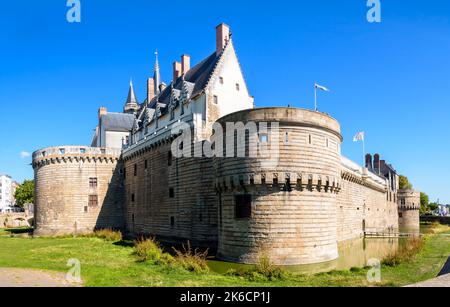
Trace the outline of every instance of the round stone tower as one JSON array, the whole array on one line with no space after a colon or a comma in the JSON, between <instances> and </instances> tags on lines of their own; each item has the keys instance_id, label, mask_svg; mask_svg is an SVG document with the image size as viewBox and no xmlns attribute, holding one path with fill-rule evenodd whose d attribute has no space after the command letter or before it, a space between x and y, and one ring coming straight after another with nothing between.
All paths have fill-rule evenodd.
<instances>
[{"instance_id":1,"label":"round stone tower","mask_svg":"<svg viewBox=\"0 0 450 307\"><path fill-rule=\"evenodd\" d=\"M246 263L256 263L262 255L267 255L276 265L292 265L316 263L333 260L338 257L337 234L337 194L340 190L340 145L342 141L339 123L328 115L307 110L290 108L263 108L237 112L218 120L224 131L224 153L228 153L225 158L215 157L214 161L219 207L219 237L218 256L224 260ZM236 126L243 128L244 124L248 131L232 132ZM245 153L245 157L237 158L229 156L234 150L234 155ZM236 149L229 149L233 142Z\"/></svg>"},{"instance_id":2,"label":"round stone tower","mask_svg":"<svg viewBox=\"0 0 450 307\"><path fill-rule=\"evenodd\" d=\"M399 190L398 195L398 200L399 224L399 228L401 232L410 232L415 233L420 230L420 192L413 190Z\"/></svg>"},{"instance_id":3,"label":"round stone tower","mask_svg":"<svg viewBox=\"0 0 450 307\"><path fill-rule=\"evenodd\" d=\"M34 153L32 163L35 175L35 235L51 235L72 234L90 232L97 228L123 228L123 177L119 160L121 149L95 148L80 146L62 146L39 150Z\"/></svg>"}]
</instances>

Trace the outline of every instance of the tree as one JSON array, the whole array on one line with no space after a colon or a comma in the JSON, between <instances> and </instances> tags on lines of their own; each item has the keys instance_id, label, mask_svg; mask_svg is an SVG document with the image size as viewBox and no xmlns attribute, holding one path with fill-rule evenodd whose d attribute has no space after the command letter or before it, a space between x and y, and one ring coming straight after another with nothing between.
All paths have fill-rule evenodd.
<instances>
[{"instance_id":1,"label":"tree","mask_svg":"<svg viewBox=\"0 0 450 307\"><path fill-rule=\"evenodd\" d=\"M420 213L423 215L427 213L429 209L428 207L429 205L429 196L425 193L421 192L420 195Z\"/></svg>"},{"instance_id":2,"label":"tree","mask_svg":"<svg viewBox=\"0 0 450 307\"><path fill-rule=\"evenodd\" d=\"M438 209L439 208L439 204L435 203L430 203L428 207L430 211L434 211Z\"/></svg>"},{"instance_id":3,"label":"tree","mask_svg":"<svg viewBox=\"0 0 450 307\"><path fill-rule=\"evenodd\" d=\"M406 176L400 175L399 178L399 188L403 190L408 190L413 188L412 184L411 184Z\"/></svg>"},{"instance_id":4,"label":"tree","mask_svg":"<svg viewBox=\"0 0 450 307\"><path fill-rule=\"evenodd\" d=\"M22 207L26 204L29 203L34 203L34 180L26 180L17 188L14 196L16 200L16 205Z\"/></svg>"}]
</instances>

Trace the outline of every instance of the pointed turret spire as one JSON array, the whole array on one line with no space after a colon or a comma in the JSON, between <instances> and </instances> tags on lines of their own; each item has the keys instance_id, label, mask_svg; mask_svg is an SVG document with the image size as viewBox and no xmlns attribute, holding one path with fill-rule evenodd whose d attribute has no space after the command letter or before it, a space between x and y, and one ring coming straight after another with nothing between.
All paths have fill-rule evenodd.
<instances>
[{"instance_id":1,"label":"pointed turret spire","mask_svg":"<svg viewBox=\"0 0 450 307\"><path fill-rule=\"evenodd\" d=\"M159 67L158 55L158 51L156 49L155 53L155 57L156 59L155 64L154 79L155 91L155 95L159 95L160 91L161 79Z\"/></svg>"},{"instance_id":2,"label":"pointed turret spire","mask_svg":"<svg viewBox=\"0 0 450 307\"><path fill-rule=\"evenodd\" d=\"M135 113L139 108L139 104L135 94L133 86L132 80L130 77L130 85L128 95L124 108L124 113Z\"/></svg>"}]
</instances>

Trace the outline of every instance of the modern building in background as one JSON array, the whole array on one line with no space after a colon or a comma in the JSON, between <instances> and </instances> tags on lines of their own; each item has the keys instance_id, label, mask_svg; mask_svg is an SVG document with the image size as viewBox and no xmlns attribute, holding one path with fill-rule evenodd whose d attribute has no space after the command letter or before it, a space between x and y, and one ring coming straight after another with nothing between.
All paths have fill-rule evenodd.
<instances>
[{"instance_id":1,"label":"modern building in background","mask_svg":"<svg viewBox=\"0 0 450 307\"><path fill-rule=\"evenodd\" d=\"M450 204L446 205L441 205L441 203L436 211L436 213L440 216L450 216Z\"/></svg>"},{"instance_id":2,"label":"modern building in background","mask_svg":"<svg viewBox=\"0 0 450 307\"><path fill-rule=\"evenodd\" d=\"M0 175L0 213L3 212L10 211L15 204L15 201L14 197L15 191L18 186L18 185L10 176L6 175Z\"/></svg>"}]
</instances>

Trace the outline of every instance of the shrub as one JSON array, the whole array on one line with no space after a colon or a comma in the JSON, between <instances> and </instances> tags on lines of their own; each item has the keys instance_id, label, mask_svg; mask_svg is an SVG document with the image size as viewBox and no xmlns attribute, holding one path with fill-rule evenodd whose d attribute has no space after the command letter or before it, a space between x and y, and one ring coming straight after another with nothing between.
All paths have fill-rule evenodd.
<instances>
[{"instance_id":1,"label":"shrub","mask_svg":"<svg viewBox=\"0 0 450 307\"><path fill-rule=\"evenodd\" d=\"M182 245L183 250L181 251L174 248L173 249L176 255L175 260L178 265L184 269L190 272L194 272L200 274L204 273L208 273L210 270L207 263L208 249L204 252L199 252L198 249L193 250L189 241L188 240L187 245Z\"/></svg>"},{"instance_id":2,"label":"shrub","mask_svg":"<svg viewBox=\"0 0 450 307\"><path fill-rule=\"evenodd\" d=\"M412 260L415 256L417 254L423 249L425 241L422 237L416 237L408 240L403 244L401 245L399 249L389 254L384 258L382 263L387 266L395 267L404 262L408 262Z\"/></svg>"},{"instance_id":3,"label":"shrub","mask_svg":"<svg viewBox=\"0 0 450 307\"><path fill-rule=\"evenodd\" d=\"M290 273L284 269L276 266L271 262L270 257L265 254L266 253L261 253L258 260L258 263L254 266L252 268L239 270L230 269L225 275L232 276L237 276L244 277L252 281L269 281L284 280L290 277Z\"/></svg>"},{"instance_id":4,"label":"shrub","mask_svg":"<svg viewBox=\"0 0 450 307\"><path fill-rule=\"evenodd\" d=\"M86 235L83 237L93 237L103 239L110 242L117 242L122 241L122 233L119 231L115 231L111 229L101 229L95 231L91 234Z\"/></svg>"},{"instance_id":5,"label":"shrub","mask_svg":"<svg viewBox=\"0 0 450 307\"><path fill-rule=\"evenodd\" d=\"M135 253L138 257L140 261L145 262L149 261L157 265L171 265L174 261L173 257L169 254L164 252L158 242L154 238L146 239L141 239L134 242Z\"/></svg>"}]
</instances>

